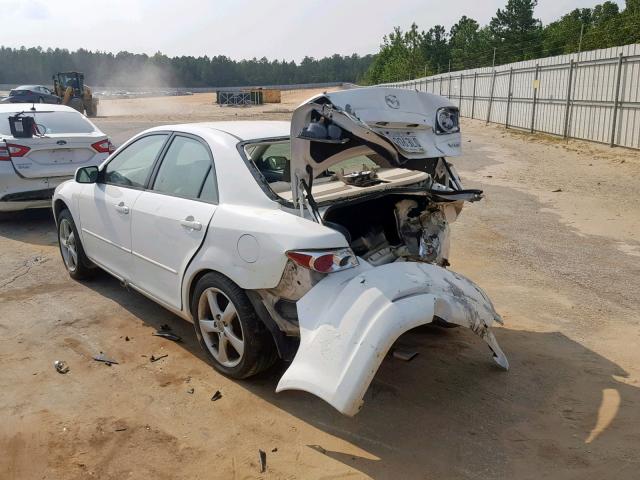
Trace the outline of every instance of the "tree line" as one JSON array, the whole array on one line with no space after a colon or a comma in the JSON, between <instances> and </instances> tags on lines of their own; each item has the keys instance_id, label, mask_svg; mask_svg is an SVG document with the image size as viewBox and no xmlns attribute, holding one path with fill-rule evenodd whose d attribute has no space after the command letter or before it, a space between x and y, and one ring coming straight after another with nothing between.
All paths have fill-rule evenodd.
<instances>
[{"instance_id":1,"label":"tree line","mask_svg":"<svg viewBox=\"0 0 640 480\"><path fill-rule=\"evenodd\" d=\"M615 2L607 1L592 8L578 8L545 26L535 15L536 0L508 0L505 8L499 9L487 25L481 27L476 20L463 15L448 31L443 25L437 25L424 32L414 23L406 32L397 27L384 37L380 50L365 77L367 83L373 84L405 80L450 71L504 64L519 61L640 42L640 0L626 0L625 8L621 10Z\"/></svg>"},{"instance_id":2,"label":"tree line","mask_svg":"<svg viewBox=\"0 0 640 480\"><path fill-rule=\"evenodd\" d=\"M0 84L50 84L52 75L61 71L82 71L85 75L85 81L90 85L116 87L151 87L155 86L178 87L209 87L330 82L358 82L362 80L373 60L373 55L360 56L355 54L349 56L335 55L319 59L306 57L300 62L281 60L256 59L236 61L225 56L204 57L183 56L171 58L159 52L151 56L122 51L117 54L99 51L56 49L0 47Z\"/></svg>"}]
</instances>

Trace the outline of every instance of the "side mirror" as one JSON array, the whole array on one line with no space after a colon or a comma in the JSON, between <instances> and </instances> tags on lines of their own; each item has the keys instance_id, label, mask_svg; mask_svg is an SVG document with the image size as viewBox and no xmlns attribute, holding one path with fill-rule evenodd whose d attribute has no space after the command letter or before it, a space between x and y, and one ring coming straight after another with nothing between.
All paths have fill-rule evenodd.
<instances>
[{"instance_id":1,"label":"side mirror","mask_svg":"<svg viewBox=\"0 0 640 480\"><path fill-rule=\"evenodd\" d=\"M270 168L274 170L284 170L286 167L288 161L287 157L281 156L270 156L266 158L266 161Z\"/></svg>"},{"instance_id":2,"label":"side mirror","mask_svg":"<svg viewBox=\"0 0 640 480\"><path fill-rule=\"evenodd\" d=\"M89 166L85 167L78 168L75 174L75 181L78 183L87 184L96 183L98 178L99 170L97 166Z\"/></svg>"}]
</instances>

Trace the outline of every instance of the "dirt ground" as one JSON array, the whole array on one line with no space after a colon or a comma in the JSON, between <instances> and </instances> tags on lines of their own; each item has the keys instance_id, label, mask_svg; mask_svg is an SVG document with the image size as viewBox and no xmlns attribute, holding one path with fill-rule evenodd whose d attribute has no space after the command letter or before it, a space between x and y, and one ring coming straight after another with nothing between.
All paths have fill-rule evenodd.
<instances>
[{"instance_id":1,"label":"dirt ground","mask_svg":"<svg viewBox=\"0 0 640 480\"><path fill-rule=\"evenodd\" d=\"M136 293L127 291L105 274L86 284L71 281L62 267L50 211L2 216L0 227L0 479L213 479L273 478L294 479L368 478L381 479L638 479L640 453L640 153L598 145L526 135L475 121L463 122L464 156L454 161L467 186L485 189L486 199L467 207L453 228L452 267L485 287L506 322L495 333L512 366L508 373L494 366L487 348L470 330L423 327L404 335L398 342L420 353L411 363L387 357L367 394L363 410L354 418L343 417L316 397L300 392L273 393L283 365L247 381L233 381L216 373L204 359L190 325ZM96 123L119 143L144 128L163 123L248 117L285 119L310 92L293 92L282 105L245 108L211 106L212 95L158 99L104 101ZM185 341L177 344L151 334L166 323ZM120 363L109 367L90 359L101 350ZM62 376L52 368L55 360L66 360L72 371ZM267 471L260 474L258 449L267 452ZM152 364L149 357L167 354ZM210 401L218 389L223 398Z\"/></svg>"}]
</instances>

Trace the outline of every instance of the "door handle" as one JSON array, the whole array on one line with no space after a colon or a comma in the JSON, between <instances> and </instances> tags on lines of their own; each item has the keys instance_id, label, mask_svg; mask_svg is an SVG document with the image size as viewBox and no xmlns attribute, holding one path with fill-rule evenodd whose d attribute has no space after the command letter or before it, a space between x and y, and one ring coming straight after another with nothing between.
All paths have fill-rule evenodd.
<instances>
[{"instance_id":1,"label":"door handle","mask_svg":"<svg viewBox=\"0 0 640 480\"><path fill-rule=\"evenodd\" d=\"M124 202L120 202L119 204L114 204L115 209L120 213L124 214L128 214L129 212L129 207L124 204Z\"/></svg>"},{"instance_id":2,"label":"door handle","mask_svg":"<svg viewBox=\"0 0 640 480\"><path fill-rule=\"evenodd\" d=\"M200 222L196 221L195 220L193 216L189 216L184 219L185 220L180 221L181 226L190 230L194 230L199 231L202 229L202 225Z\"/></svg>"}]
</instances>

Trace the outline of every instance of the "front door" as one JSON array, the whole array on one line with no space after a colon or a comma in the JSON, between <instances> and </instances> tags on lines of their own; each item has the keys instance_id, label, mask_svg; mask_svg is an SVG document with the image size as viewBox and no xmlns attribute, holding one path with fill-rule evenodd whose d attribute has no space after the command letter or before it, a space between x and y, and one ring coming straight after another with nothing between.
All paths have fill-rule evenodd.
<instances>
[{"instance_id":1,"label":"front door","mask_svg":"<svg viewBox=\"0 0 640 480\"><path fill-rule=\"evenodd\" d=\"M143 191L152 172L154 164L169 134L155 134L143 137L130 144L109 161L100 173L99 183L86 185L79 196L79 206L81 233L84 249L89 258L121 279L129 280L132 274L131 253L131 213L134 205Z\"/></svg>"},{"instance_id":2,"label":"front door","mask_svg":"<svg viewBox=\"0 0 640 480\"><path fill-rule=\"evenodd\" d=\"M196 137L177 134L171 141L148 191L143 192L137 200L132 213L132 248L134 275L134 285L177 310L182 307L181 296L182 280L187 266L200 247L207 233L208 226L216 208L217 200L217 188L212 156L206 143Z\"/></svg>"}]
</instances>

